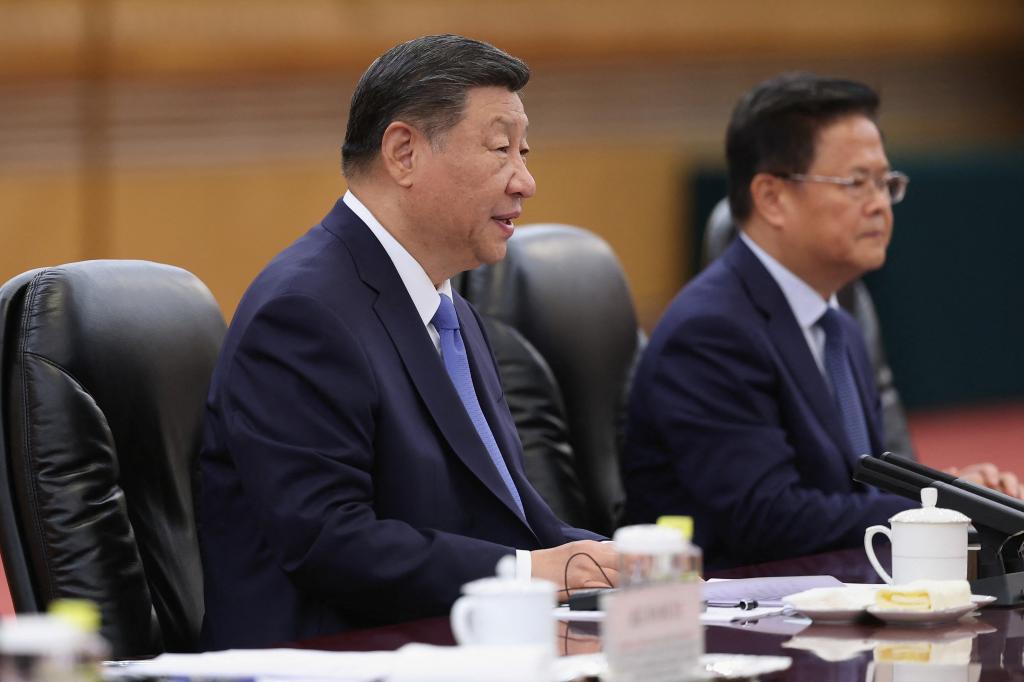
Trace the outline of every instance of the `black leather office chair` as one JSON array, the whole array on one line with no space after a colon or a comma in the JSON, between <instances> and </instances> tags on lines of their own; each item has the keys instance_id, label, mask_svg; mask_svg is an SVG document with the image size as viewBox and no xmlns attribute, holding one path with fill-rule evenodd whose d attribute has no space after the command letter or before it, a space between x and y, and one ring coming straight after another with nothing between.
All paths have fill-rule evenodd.
<instances>
[{"instance_id":1,"label":"black leather office chair","mask_svg":"<svg viewBox=\"0 0 1024 682\"><path fill-rule=\"evenodd\" d=\"M0 548L17 612L44 611L51 600L64 597L87 598L99 604L103 632L117 656L135 656L194 649L203 615L202 578L196 535L192 480L206 390L225 327L219 308L207 288L194 276L179 268L142 261L90 261L26 272L0 287Z\"/></svg>"},{"instance_id":2,"label":"black leather office chair","mask_svg":"<svg viewBox=\"0 0 1024 682\"><path fill-rule=\"evenodd\" d=\"M879 320L869 290L862 280L857 279L836 293L839 304L856 318L863 332L881 399L887 450L909 457L915 458L904 409L889 366L885 354ZM722 199L716 205L708 219L704 235L702 255L705 266L720 255L736 236L737 228L732 219L727 199Z\"/></svg>"},{"instance_id":3,"label":"black leather office chair","mask_svg":"<svg viewBox=\"0 0 1024 682\"><path fill-rule=\"evenodd\" d=\"M560 519L573 526L584 527L589 524L589 511L576 467L576 458L570 442L567 416L561 390L547 362L535 347L512 327L488 315L482 315L484 324L501 376L503 390L524 449L524 464L527 477Z\"/></svg>"},{"instance_id":4,"label":"black leather office chair","mask_svg":"<svg viewBox=\"0 0 1024 682\"><path fill-rule=\"evenodd\" d=\"M467 297L486 318L492 318L513 328L532 345L550 368L564 401L567 429L562 437L556 428L547 432L549 438L567 438L586 502L587 522L584 526L599 532L611 533L620 521L625 498L618 466L629 385L642 342L629 290L622 269L610 247L596 235L579 228L563 225L538 225L519 228L509 243L505 260L467 273L462 286ZM503 368L506 395L513 413L522 412L516 390L511 391ZM516 419L528 453L531 447L530 438ZM495 348L501 366L501 348Z\"/></svg>"}]
</instances>

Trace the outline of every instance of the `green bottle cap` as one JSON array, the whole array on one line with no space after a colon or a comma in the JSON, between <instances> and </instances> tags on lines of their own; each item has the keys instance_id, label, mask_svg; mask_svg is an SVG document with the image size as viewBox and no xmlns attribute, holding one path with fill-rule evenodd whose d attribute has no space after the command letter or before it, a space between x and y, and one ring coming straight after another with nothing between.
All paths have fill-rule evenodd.
<instances>
[{"instance_id":1,"label":"green bottle cap","mask_svg":"<svg viewBox=\"0 0 1024 682\"><path fill-rule=\"evenodd\" d=\"M100 615L97 605L92 601L84 599L58 599L51 602L48 608L48 613L53 616L75 627L84 632L98 632L100 625Z\"/></svg>"},{"instance_id":2,"label":"green bottle cap","mask_svg":"<svg viewBox=\"0 0 1024 682\"><path fill-rule=\"evenodd\" d=\"M693 532L693 519L689 516L662 516L657 519L656 525L666 527L673 528L681 532L688 542L692 540Z\"/></svg>"}]
</instances>

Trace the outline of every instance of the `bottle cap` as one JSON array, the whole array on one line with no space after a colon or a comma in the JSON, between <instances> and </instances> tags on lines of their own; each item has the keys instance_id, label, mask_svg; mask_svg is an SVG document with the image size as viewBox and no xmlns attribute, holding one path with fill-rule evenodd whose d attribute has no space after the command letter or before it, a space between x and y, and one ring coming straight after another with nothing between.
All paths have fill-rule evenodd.
<instances>
[{"instance_id":1,"label":"bottle cap","mask_svg":"<svg viewBox=\"0 0 1024 682\"><path fill-rule=\"evenodd\" d=\"M680 531L687 541L691 541L693 536L693 520L691 516L679 515L681 516L660 516L657 520L656 525L664 527L674 528Z\"/></svg>"},{"instance_id":2,"label":"bottle cap","mask_svg":"<svg viewBox=\"0 0 1024 682\"><path fill-rule=\"evenodd\" d=\"M677 529L665 526L649 524L620 527L614 534L613 538L618 552L622 554L669 554L685 551L686 541L682 533Z\"/></svg>"},{"instance_id":3,"label":"bottle cap","mask_svg":"<svg viewBox=\"0 0 1024 682\"><path fill-rule=\"evenodd\" d=\"M48 613L61 621L69 624L86 633L94 633L98 631L100 626L100 615L97 605L92 601L84 599L58 599L51 602L48 608Z\"/></svg>"}]
</instances>

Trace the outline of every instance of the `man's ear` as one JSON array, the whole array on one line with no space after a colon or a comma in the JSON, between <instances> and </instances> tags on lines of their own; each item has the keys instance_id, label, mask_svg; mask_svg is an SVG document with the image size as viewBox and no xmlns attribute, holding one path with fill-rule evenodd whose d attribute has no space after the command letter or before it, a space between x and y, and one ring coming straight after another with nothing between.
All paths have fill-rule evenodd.
<instances>
[{"instance_id":1,"label":"man's ear","mask_svg":"<svg viewBox=\"0 0 1024 682\"><path fill-rule=\"evenodd\" d=\"M420 132L407 123L400 121L393 121L386 129L382 137L380 155L383 166L387 172L396 183L403 187L411 187L418 152L417 143L421 137Z\"/></svg>"},{"instance_id":2,"label":"man's ear","mask_svg":"<svg viewBox=\"0 0 1024 682\"><path fill-rule=\"evenodd\" d=\"M774 226L779 226L784 223L785 205L785 191L786 181L778 176L766 173L757 173L750 183L750 190L752 202L752 211L760 216L763 221Z\"/></svg>"}]
</instances>

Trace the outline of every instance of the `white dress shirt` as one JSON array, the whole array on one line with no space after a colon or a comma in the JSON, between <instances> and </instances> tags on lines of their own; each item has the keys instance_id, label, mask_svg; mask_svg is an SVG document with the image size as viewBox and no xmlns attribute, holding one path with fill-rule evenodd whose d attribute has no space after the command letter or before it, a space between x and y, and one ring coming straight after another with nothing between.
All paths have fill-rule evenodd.
<instances>
[{"instance_id":1,"label":"white dress shirt","mask_svg":"<svg viewBox=\"0 0 1024 682\"><path fill-rule=\"evenodd\" d=\"M384 248L395 267L416 308L418 313L432 340L436 350L440 354L440 335L431 322L440 304L440 295L444 294L451 298L452 293L450 280L446 280L436 289L422 266L373 215L369 210L351 191L347 191L343 197L343 201L369 228ZM532 572L532 564L530 552L526 550L516 550L516 577L523 580L530 579Z\"/></svg>"},{"instance_id":2,"label":"white dress shirt","mask_svg":"<svg viewBox=\"0 0 1024 682\"><path fill-rule=\"evenodd\" d=\"M817 323L828 307L837 308L838 303L834 293L827 302L809 285L776 260L742 231L738 235L765 267L782 291L803 334L814 359L827 383L830 383L824 364L824 354L825 332Z\"/></svg>"}]
</instances>

